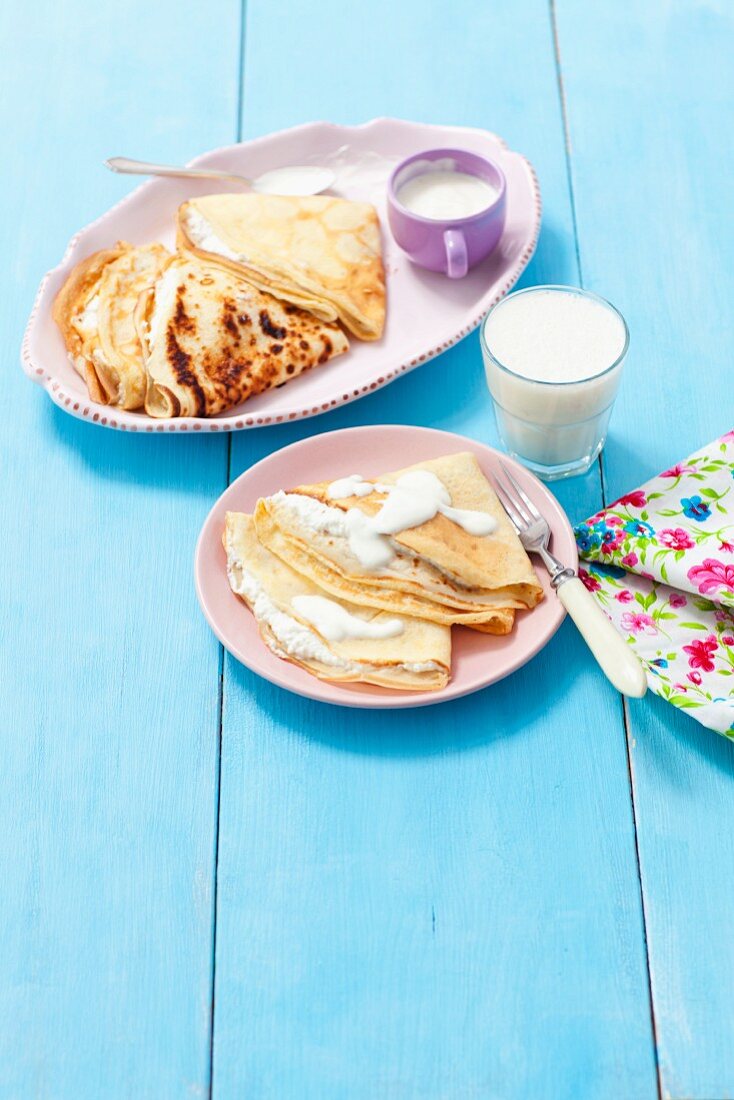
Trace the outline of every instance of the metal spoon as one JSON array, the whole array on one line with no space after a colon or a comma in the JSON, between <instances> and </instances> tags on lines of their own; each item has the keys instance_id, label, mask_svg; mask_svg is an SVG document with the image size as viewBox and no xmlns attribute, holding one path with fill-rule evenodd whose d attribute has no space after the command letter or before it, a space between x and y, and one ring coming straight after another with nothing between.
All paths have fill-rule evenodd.
<instances>
[{"instance_id":1,"label":"metal spoon","mask_svg":"<svg viewBox=\"0 0 734 1100\"><path fill-rule=\"evenodd\" d=\"M114 172L124 174L207 179L218 179L242 184L260 193L287 195L316 195L331 187L335 181L335 173L330 169L318 166L290 166L271 170L253 179L219 170L203 168L187 168L149 163L122 157L112 157L104 161L105 166Z\"/></svg>"}]
</instances>

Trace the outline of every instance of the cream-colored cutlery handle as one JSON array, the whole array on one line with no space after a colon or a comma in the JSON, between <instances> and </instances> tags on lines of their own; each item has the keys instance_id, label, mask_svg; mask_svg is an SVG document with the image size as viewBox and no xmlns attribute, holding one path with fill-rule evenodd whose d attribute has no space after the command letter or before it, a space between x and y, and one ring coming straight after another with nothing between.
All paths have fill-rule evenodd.
<instances>
[{"instance_id":1,"label":"cream-colored cutlery handle","mask_svg":"<svg viewBox=\"0 0 734 1100\"><path fill-rule=\"evenodd\" d=\"M647 676L643 666L629 645L607 617L592 595L576 575L558 585L557 592L558 597L584 638L602 670L613 685L624 695L637 698L643 697L647 689Z\"/></svg>"}]
</instances>

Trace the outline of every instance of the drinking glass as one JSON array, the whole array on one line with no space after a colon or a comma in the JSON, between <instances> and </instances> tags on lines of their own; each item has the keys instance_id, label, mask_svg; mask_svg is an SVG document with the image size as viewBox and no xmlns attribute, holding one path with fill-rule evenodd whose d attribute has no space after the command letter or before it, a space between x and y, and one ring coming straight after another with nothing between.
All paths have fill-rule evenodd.
<instances>
[{"instance_id":1,"label":"drinking glass","mask_svg":"<svg viewBox=\"0 0 734 1100\"><path fill-rule=\"evenodd\" d=\"M492 398L498 430L507 451L543 479L549 481L585 473L601 452L605 442L609 422L629 344L629 332L622 314L604 298L585 290L565 286L545 285L517 291L500 300L488 313L481 326L480 338L488 387ZM486 329L490 317L520 295L531 295L540 292L579 296L593 301L616 315L623 325L624 340L621 352L599 371L579 380L567 381L548 379L542 381L527 377L501 362L493 350ZM542 367L529 372L543 374Z\"/></svg>"}]
</instances>

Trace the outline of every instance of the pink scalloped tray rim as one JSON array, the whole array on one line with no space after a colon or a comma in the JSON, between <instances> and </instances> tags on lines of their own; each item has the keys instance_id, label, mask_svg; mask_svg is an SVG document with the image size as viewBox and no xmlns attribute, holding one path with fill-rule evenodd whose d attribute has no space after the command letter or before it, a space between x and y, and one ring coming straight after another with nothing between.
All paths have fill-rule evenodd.
<instances>
[{"instance_id":1,"label":"pink scalloped tray rim","mask_svg":"<svg viewBox=\"0 0 734 1100\"><path fill-rule=\"evenodd\" d=\"M241 430L316 416L373 392L445 351L478 327L487 311L511 290L534 254L539 235L542 213L542 199L535 169L526 157L512 150L498 134L475 127L441 126L443 133L480 135L491 140L518 159L525 166L533 196L535 217L532 234L525 248L508 269L500 289L488 294L470 320L441 343L379 375L374 381L321 404L280 415L245 415L238 413L210 419L200 417L168 419L147 423L147 418L103 405L67 392L58 377L33 359L30 353L30 338L48 280L65 266L74 247L82 236L105 220L114 212L130 204L134 197L152 187L151 181L142 184L76 233L68 243L60 263L45 273L39 285L21 344L20 359L24 371L31 380L43 386L56 405L71 415L103 427L132 432L213 432ZM195 167L213 156L247 146L254 147L276 137L283 137L310 129L329 128L347 135L356 131L363 132L386 125L408 125L415 128L434 129L429 125L384 117L372 119L358 126L342 126L324 121L308 123L278 131L243 143L217 147L192 159L187 166Z\"/></svg>"}]
</instances>

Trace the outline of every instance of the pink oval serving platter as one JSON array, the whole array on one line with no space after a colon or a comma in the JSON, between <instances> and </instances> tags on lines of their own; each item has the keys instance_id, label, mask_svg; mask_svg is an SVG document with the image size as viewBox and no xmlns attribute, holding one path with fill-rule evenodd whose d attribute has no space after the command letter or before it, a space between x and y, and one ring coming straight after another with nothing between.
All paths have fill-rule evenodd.
<instances>
[{"instance_id":1,"label":"pink oval serving platter","mask_svg":"<svg viewBox=\"0 0 734 1100\"><path fill-rule=\"evenodd\" d=\"M43 277L22 342L21 363L29 377L43 386L55 403L70 414L105 427L131 431L214 431L247 429L316 415L364 396L443 351L474 329L488 309L514 285L534 252L541 219L540 192L532 165L494 134L478 129L427 125L392 119L377 119L355 128L317 122L205 153L190 163L254 176L277 167L297 163L330 165L338 176L333 192L347 198L374 202L380 215L387 280L387 323L383 339L372 344L352 339L349 352L331 362L217 417L153 420L145 415L91 402L86 387L71 365L51 314L53 300L72 267L82 258L121 239L137 244L156 240L174 247L174 215L179 204L191 196L238 188L217 182L157 178L144 184L73 237L60 264ZM464 278L455 280L414 267L391 238L386 219L386 184L391 171L403 157L435 146L459 146L498 162L507 180L507 217L502 239L493 253Z\"/></svg>"},{"instance_id":2,"label":"pink oval serving platter","mask_svg":"<svg viewBox=\"0 0 734 1100\"><path fill-rule=\"evenodd\" d=\"M216 502L202 528L195 554L195 584L202 610L216 636L236 659L275 685L309 698L338 705L369 708L406 708L441 703L479 690L515 672L544 647L563 621L565 611L552 590L544 568L537 571L547 597L532 612L518 613L512 634L498 638L464 628L453 627L452 677L446 688L436 692L399 692L363 684L342 685L317 679L298 666L275 656L261 639L252 613L230 589L221 539L226 511L252 511L258 498L284 488L326 480L356 472L370 477L426 459L467 450L474 453L487 476L497 469L500 458L506 464L551 525L553 552L564 562L576 568L578 560L573 532L567 517L550 491L519 463L489 447L459 435L429 428L381 425L344 429L306 438L266 457L235 480Z\"/></svg>"}]
</instances>

